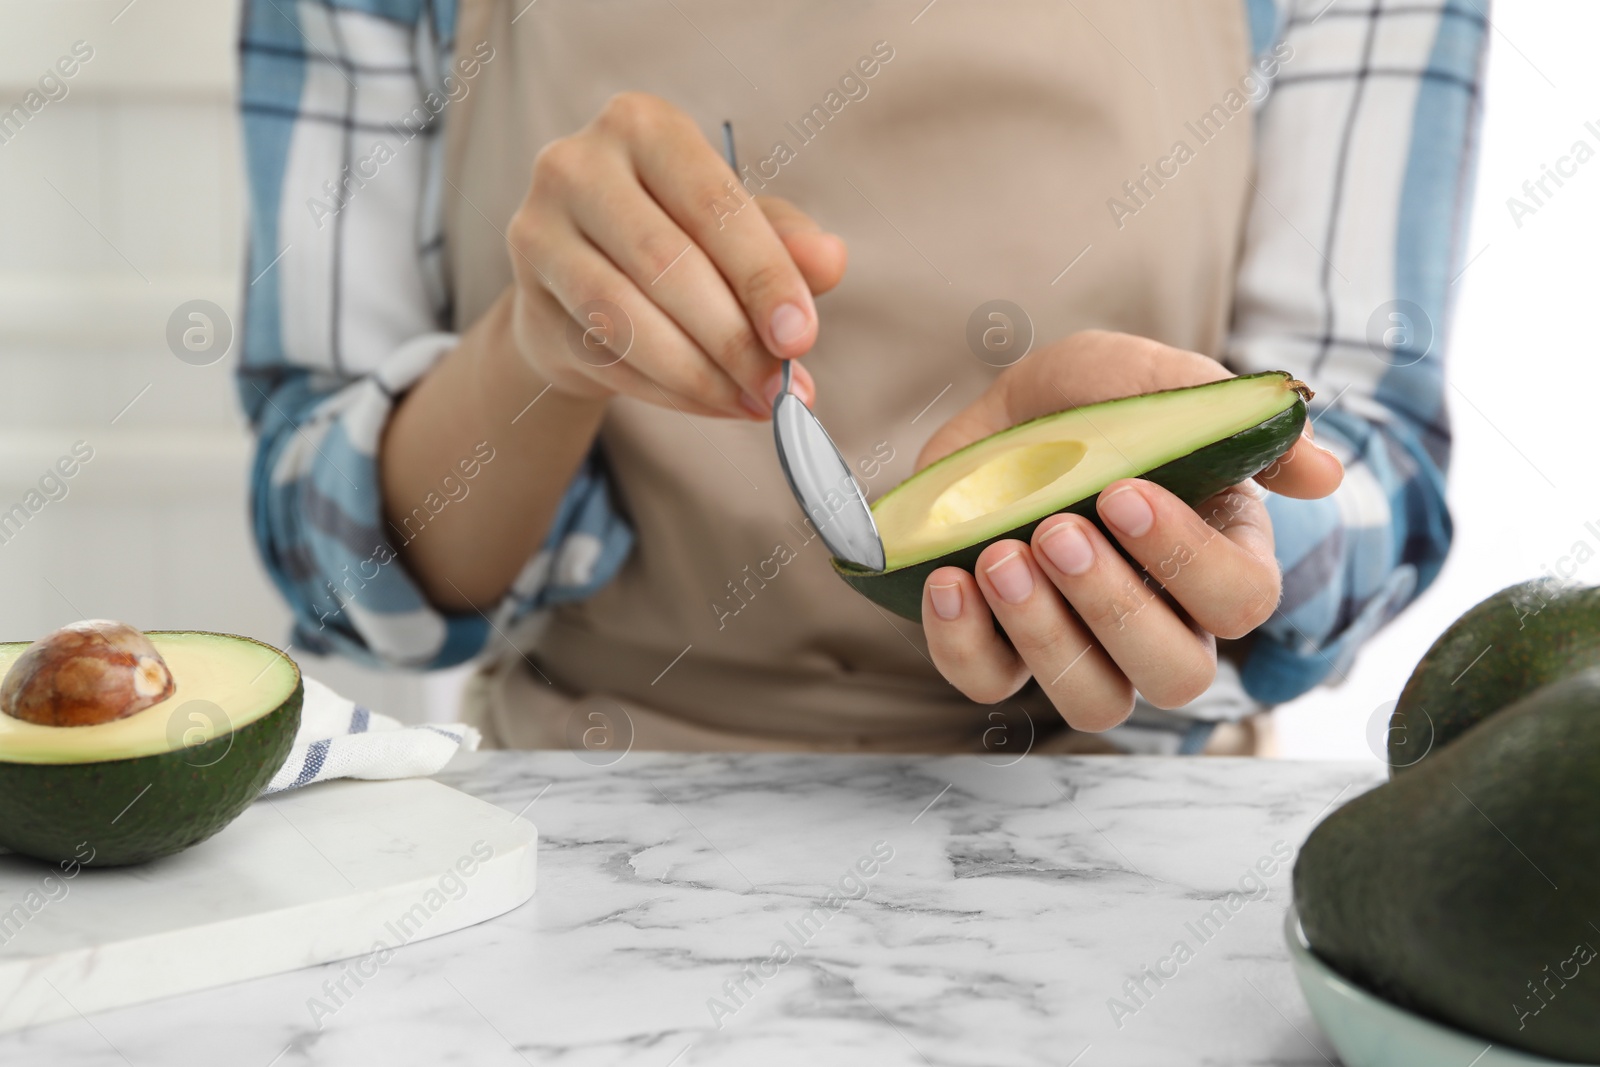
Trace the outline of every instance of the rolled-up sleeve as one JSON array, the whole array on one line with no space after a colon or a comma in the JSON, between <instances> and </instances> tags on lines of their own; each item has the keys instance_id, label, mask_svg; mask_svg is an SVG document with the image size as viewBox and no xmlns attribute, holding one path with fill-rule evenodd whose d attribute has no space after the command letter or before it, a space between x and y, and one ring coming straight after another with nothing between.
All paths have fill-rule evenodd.
<instances>
[{"instance_id":1,"label":"rolled-up sleeve","mask_svg":"<svg viewBox=\"0 0 1600 1067\"><path fill-rule=\"evenodd\" d=\"M420 669L450 666L478 654L493 633L552 603L589 596L612 578L632 547L632 532L613 505L602 459L594 453L577 472L543 544L492 611L457 615L435 610L397 558L397 550L445 507L457 506L471 493L471 472L495 460L491 444L461 459L462 477L426 499L400 529L384 521L377 450L396 400L455 345L442 269L438 195L442 123L449 118L443 80L451 55L454 5L393 0L378 7L357 0L288 4L251 0L242 15L240 103L250 204L250 235L237 388L258 441L251 482L252 530L265 567L293 610L295 648Z\"/></svg>"},{"instance_id":2,"label":"rolled-up sleeve","mask_svg":"<svg viewBox=\"0 0 1600 1067\"><path fill-rule=\"evenodd\" d=\"M1345 461L1345 482L1331 498L1310 501L1269 496L1284 586L1279 609L1260 630L1241 674L1248 693L1266 703L1280 703L1345 672L1360 645L1428 586L1442 567L1453 534L1444 490L1451 442L1446 410L1445 343L1454 283L1468 261L1464 226L1472 189L1487 20L1481 0L1435 0L1386 8L1359 0L1312 0L1278 5L1252 0L1248 5L1258 48L1272 48L1280 69L1257 117L1257 170L1238 283L1227 361L1238 372L1287 369L1317 390L1312 410L1316 440Z\"/></svg>"}]
</instances>

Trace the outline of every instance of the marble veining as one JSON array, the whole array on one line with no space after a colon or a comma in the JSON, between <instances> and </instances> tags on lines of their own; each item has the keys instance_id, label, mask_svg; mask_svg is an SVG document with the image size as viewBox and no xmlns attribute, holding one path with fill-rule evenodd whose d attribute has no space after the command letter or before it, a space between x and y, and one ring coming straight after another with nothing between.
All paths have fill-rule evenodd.
<instances>
[{"instance_id":1,"label":"marble veining","mask_svg":"<svg viewBox=\"0 0 1600 1067\"><path fill-rule=\"evenodd\" d=\"M438 779L532 820L539 827L539 892L526 906L475 927L404 947L333 1016L314 1019L308 1003L342 966L336 963L0 1036L0 1064L80 1065L527 1064L592 1065L1071 1065L1326 1065L1333 1057L1295 987L1278 930L1290 889L1288 857L1329 807L1379 782L1379 766L1220 759L1038 758L998 767L981 758L631 753L607 767L561 752L463 754Z\"/></svg>"}]
</instances>

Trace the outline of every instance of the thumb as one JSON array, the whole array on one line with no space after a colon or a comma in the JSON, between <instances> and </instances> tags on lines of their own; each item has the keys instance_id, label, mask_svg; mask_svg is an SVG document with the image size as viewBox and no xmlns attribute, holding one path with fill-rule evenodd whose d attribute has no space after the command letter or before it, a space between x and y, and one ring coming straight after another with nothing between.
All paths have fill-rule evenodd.
<instances>
[{"instance_id":1,"label":"thumb","mask_svg":"<svg viewBox=\"0 0 1600 1067\"><path fill-rule=\"evenodd\" d=\"M1007 428L1013 424L1000 387L991 386L976 400L954 416L935 432L918 455L915 465L917 471L976 441Z\"/></svg>"}]
</instances>

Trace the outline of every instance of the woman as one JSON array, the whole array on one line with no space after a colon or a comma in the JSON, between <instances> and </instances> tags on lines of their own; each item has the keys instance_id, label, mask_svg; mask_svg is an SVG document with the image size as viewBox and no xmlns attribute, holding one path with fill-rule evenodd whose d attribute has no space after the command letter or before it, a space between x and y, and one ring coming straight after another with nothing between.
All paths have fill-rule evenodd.
<instances>
[{"instance_id":1,"label":"woman","mask_svg":"<svg viewBox=\"0 0 1600 1067\"><path fill-rule=\"evenodd\" d=\"M1449 545L1440 341L1470 177L1485 18L1454 0L1394 9L1252 0L780 5L757 14L729 0L384 5L246 5L242 96L254 209L241 393L260 437L253 508L263 557L298 614L296 646L424 668L458 663L495 645L469 694L469 713L498 745L924 751L1262 751L1264 710L1342 672L1358 645L1432 580ZM799 360L794 376L872 495L967 441L1070 405L1267 369L1286 369L1316 389L1315 430L1265 476L1197 509L1138 479L1114 484L1099 505L1104 522L1142 567L1184 559L1157 587L1092 525L1067 515L928 580L921 631L894 621L840 583L780 479L767 422L781 360ZM709 137L730 120L744 165L732 172ZM968 345L992 323L1021 334Z\"/></svg>"}]
</instances>

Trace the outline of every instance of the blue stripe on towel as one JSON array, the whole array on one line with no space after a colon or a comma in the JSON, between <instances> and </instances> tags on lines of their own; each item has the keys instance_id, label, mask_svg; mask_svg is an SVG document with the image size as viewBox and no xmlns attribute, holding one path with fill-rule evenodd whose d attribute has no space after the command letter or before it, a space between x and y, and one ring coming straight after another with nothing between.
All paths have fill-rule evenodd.
<instances>
[{"instance_id":1,"label":"blue stripe on towel","mask_svg":"<svg viewBox=\"0 0 1600 1067\"><path fill-rule=\"evenodd\" d=\"M323 766L330 744L330 739L323 739L312 743L307 750L304 766L295 780L288 788L301 786L312 782Z\"/></svg>"}]
</instances>

